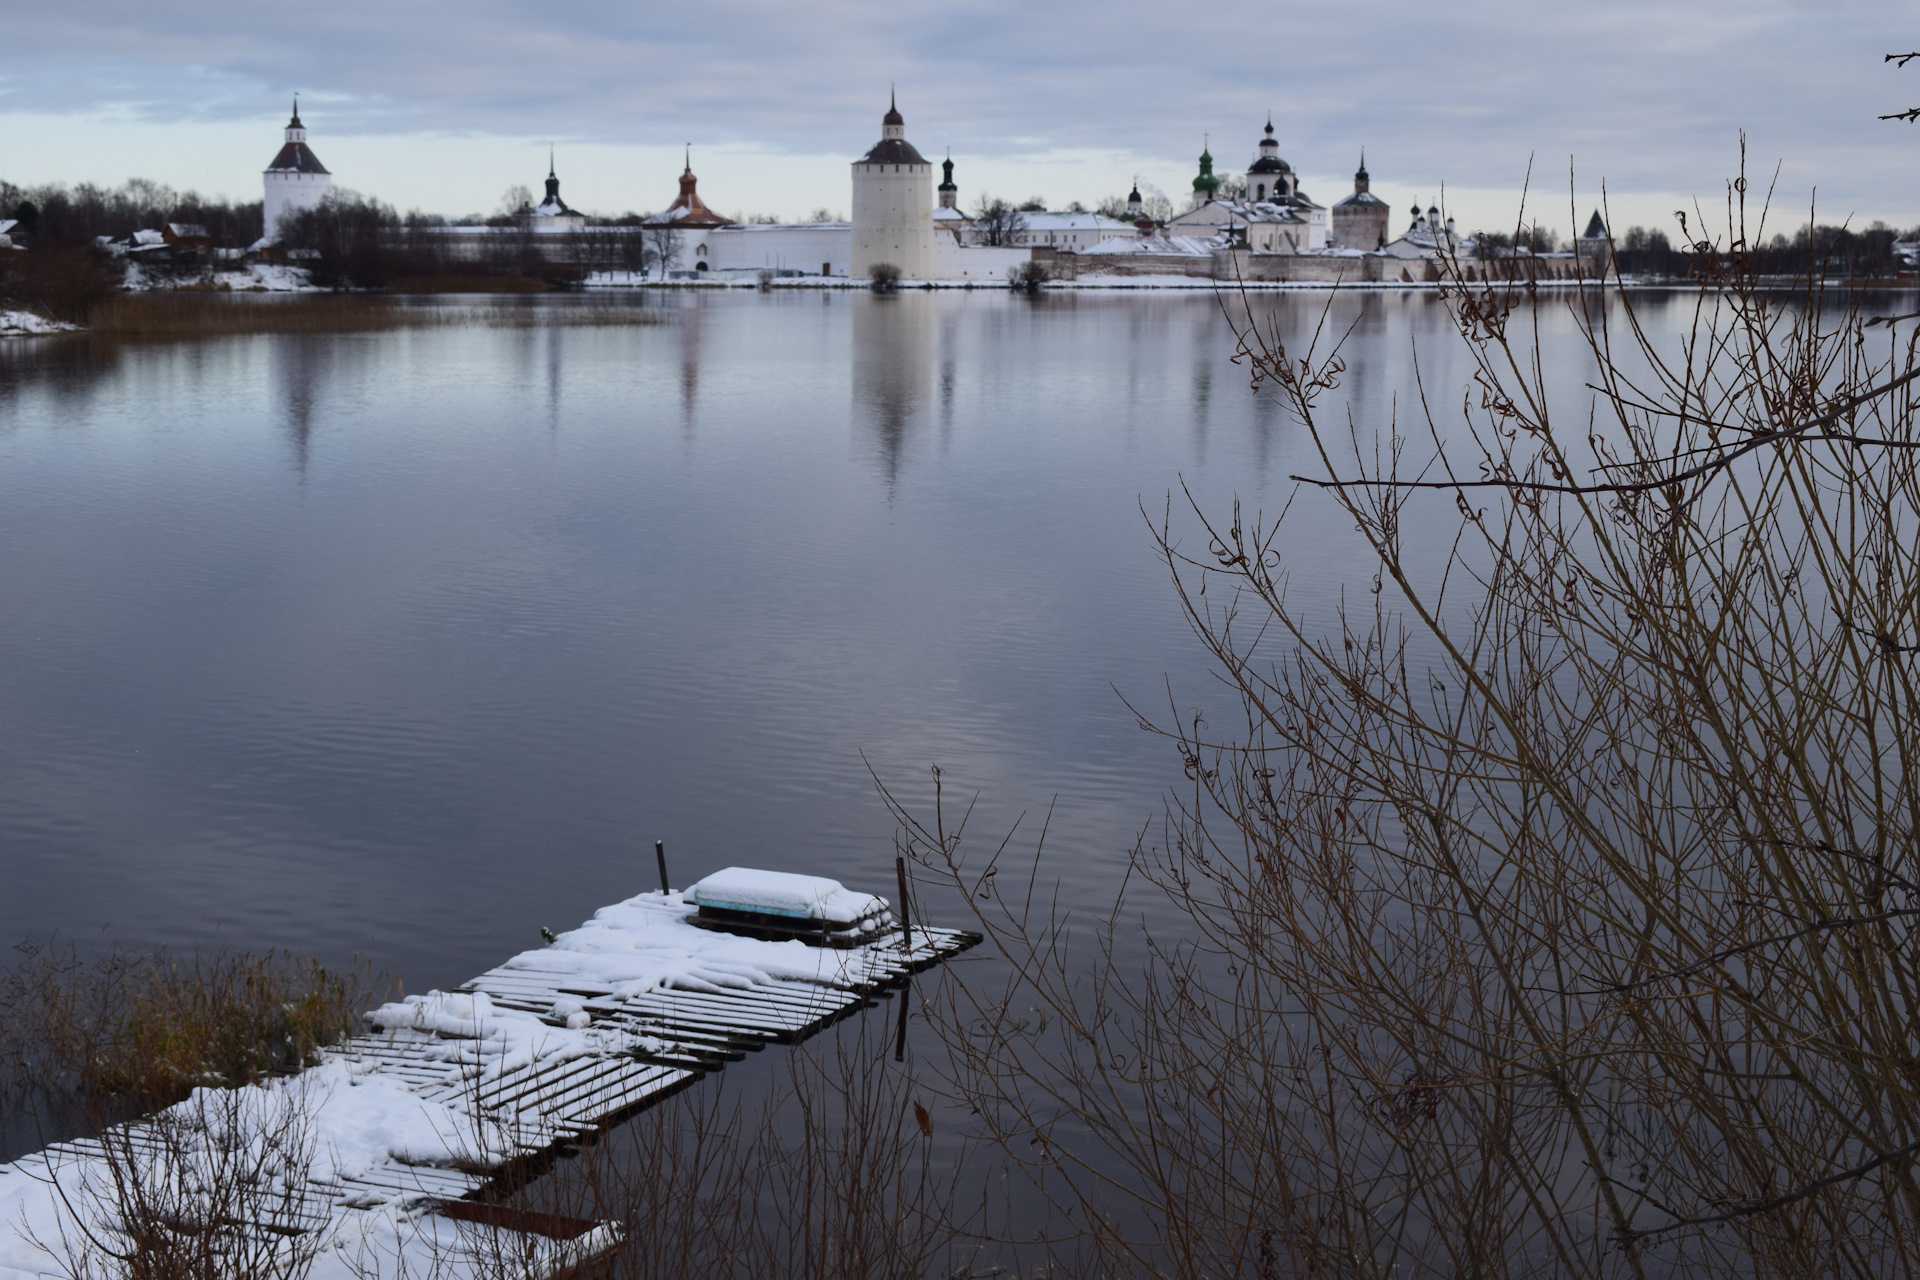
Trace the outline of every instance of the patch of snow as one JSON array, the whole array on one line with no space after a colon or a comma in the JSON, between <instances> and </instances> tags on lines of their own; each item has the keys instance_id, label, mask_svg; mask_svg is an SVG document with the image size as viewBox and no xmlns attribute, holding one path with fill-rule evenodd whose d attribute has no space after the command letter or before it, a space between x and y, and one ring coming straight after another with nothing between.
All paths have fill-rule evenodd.
<instances>
[{"instance_id":1,"label":"patch of snow","mask_svg":"<svg viewBox=\"0 0 1920 1280\"><path fill-rule=\"evenodd\" d=\"M443 992L437 990L381 1006L368 1015L369 1024L385 1030L410 1029L446 1037L422 1053L427 1060L481 1068L483 1081L538 1062L554 1062L618 1051L631 1045L632 1036L593 1030L582 1006L568 1012L564 1026L555 1027L530 1012L497 1007L485 993Z\"/></svg>"},{"instance_id":2,"label":"patch of snow","mask_svg":"<svg viewBox=\"0 0 1920 1280\"><path fill-rule=\"evenodd\" d=\"M559 935L550 947L520 953L501 967L567 976L570 986L605 986L615 1000L631 999L667 986L696 991L740 990L775 981L833 983L847 980L850 953L793 940L769 941L710 931L692 925L691 898L679 892L663 895L656 890L602 909L579 928Z\"/></svg>"},{"instance_id":3,"label":"patch of snow","mask_svg":"<svg viewBox=\"0 0 1920 1280\"><path fill-rule=\"evenodd\" d=\"M25 311L3 310L0 314L0 336L15 336L40 335L81 331L82 326L66 322L53 320Z\"/></svg>"},{"instance_id":4,"label":"patch of snow","mask_svg":"<svg viewBox=\"0 0 1920 1280\"><path fill-rule=\"evenodd\" d=\"M224 1093L204 1088L169 1110L199 1142L215 1144L229 1137L287 1132L288 1115L304 1117L297 1125L313 1136L313 1158L307 1172L311 1182L330 1182L394 1160L410 1164L497 1163L506 1153L485 1148L468 1120L448 1106L421 1098L395 1079L341 1059L331 1059L296 1076ZM57 1248L63 1226L70 1236L74 1228L64 1202L85 1202L84 1186L110 1186L111 1171L102 1157L63 1152L49 1157L32 1157L0 1168L0 1223L11 1229L0 1230L0 1280L26 1280L59 1272L61 1261L33 1241ZM392 1220L359 1223L354 1230L393 1231L400 1225Z\"/></svg>"}]
</instances>

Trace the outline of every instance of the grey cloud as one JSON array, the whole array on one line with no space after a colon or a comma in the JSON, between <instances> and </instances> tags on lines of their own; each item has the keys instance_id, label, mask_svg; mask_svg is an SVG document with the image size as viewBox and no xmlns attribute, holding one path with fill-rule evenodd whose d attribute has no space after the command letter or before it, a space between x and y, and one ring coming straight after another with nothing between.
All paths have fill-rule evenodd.
<instances>
[{"instance_id":1,"label":"grey cloud","mask_svg":"<svg viewBox=\"0 0 1920 1280\"><path fill-rule=\"evenodd\" d=\"M332 133L473 132L625 143L752 142L781 151L856 153L869 142L888 82L898 81L913 136L979 152L1095 148L1185 159L1208 130L1224 167L1243 162L1267 108L1275 109L1287 156L1314 172L1342 172L1363 143L1381 173L1466 186L1513 185L1532 153L1545 181L1562 184L1569 153L1589 178L1641 189L1702 189L1732 165L1736 130L1750 129L1760 157L1789 156L1794 174L1819 172L1846 197L1872 179L1914 202L1920 190L1885 164L1890 148L1920 144L1871 117L1920 100L1920 69L1904 77L1879 66L1879 55L1920 30L1918 5L1753 3L1436 5L1427 0L1285 7L1240 0L1205 7L966 0L939 7L843 0L803 4L726 0L702 5L339 0L323 5L201 3L185 22L176 8L96 2L16 9L0 57L0 108L82 112L113 104L159 120L258 118L294 87L312 94L313 115Z\"/></svg>"}]
</instances>

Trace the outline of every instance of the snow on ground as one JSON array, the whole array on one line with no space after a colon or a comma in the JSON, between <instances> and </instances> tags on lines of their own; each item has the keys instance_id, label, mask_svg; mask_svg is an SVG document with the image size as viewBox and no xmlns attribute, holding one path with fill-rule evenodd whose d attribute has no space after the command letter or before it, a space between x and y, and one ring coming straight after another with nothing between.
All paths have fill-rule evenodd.
<instances>
[{"instance_id":1,"label":"snow on ground","mask_svg":"<svg viewBox=\"0 0 1920 1280\"><path fill-rule=\"evenodd\" d=\"M307 269L283 263L258 262L244 266L218 269L210 275L201 274L183 279L171 270L150 270L144 263L130 262L125 266L124 288L131 292L174 290L268 292L322 292L311 283Z\"/></svg>"},{"instance_id":2,"label":"snow on ground","mask_svg":"<svg viewBox=\"0 0 1920 1280\"><path fill-rule=\"evenodd\" d=\"M1047 281L1042 292L1085 290L1118 291L1212 291L1224 287L1237 292L1244 287L1247 292L1324 291L1336 288L1345 291L1439 289L1438 283L1419 281L1343 281L1337 286L1329 282L1218 281L1206 276L1087 273L1075 279ZM706 278L652 279L632 273L596 273L583 282L587 288L709 289L744 289L760 287L752 272L707 272ZM767 285L773 289L868 290L870 283L845 277L794 276L773 278ZM903 293L932 290L1005 291L1010 285L985 280L941 280L933 281L902 281L898 290ZM1540 286L1575 285L1576 281L1539 281Z\"/></svg>"},{"instance_id":3,"label":"snow on ground","mask_svg":"<svg viewBox=\"0 0 1920 1280\"><path fill-rule=\"evenodd\" d=\"M208 1145L237 1130L243 1141L285 1131L290 1117L300 1117L313 1141L310 1175L319 1180L349 1175L388 1161L437 1164L476 1159L489 1164L499 1157L481 1150L471 1122L446 1105L423 1100L395 1079L374 1073L367 1067L335 1059L289 1079L273 1081L224 1095L204 1089L170 1110ZM110 1167L98 1157L61 1153L0 1166L0 1280L22 1280L61 1272L62 1232L77 1240L72 1218L62 1206L95 1204L111 1183ZM346 1245L375 1247L401 1228L398 1218L388 1213L376 1222L357 1222Z\"/></svg>"},{"instance_id":4,"label":"snow on ground","mask_svg":"<svg viewBox=\"0 0 1920 1280\"><path fill-rule=\"evenodd\" d=\"M461 1104L429 1100L370 1063L334 1056L296 1076L226 1093L203 1089L170 1111L190 1125L211 1120L209 1142L225 1127L270 1134L289 1115L300 1116L313 1141L312 1175L318 1180L344 1178L384 1162L436 1166L497 1164L507 1153L508 1135L476 1123ZM792 941L770 941L705 930L690 923L697 909L691 892L647 892L607 907L545 948L521 952L502 967L570 976L578 985L605 985L617 999L641 995L665 985L694 990L738 989L772 981L836 982L847 978L854 953ZM483 993L433 991L380 1006L367 1016L374 1028L431 1032L442 1038L424 1048L423 1060L445 1062L449 1084L476 1065L482 1082L530 1064L636 1047L632 1033L598 1029L580 1001L562 997L542 1016L500 1006ZM58 1150L0 1167L0 1280L32 1280L61 1272L61 1259L34 1243L35 1238L58 1251L62 1225L74 1231L62 1202L86 1202L76 1189L109 1176L104 1160ZM485 1272L482 1262L459 1263L461 1239L456 1225L403 1201L335 1212L311 1280L343 1280L375 1274L422 1273L422 1259L455 1259L449 1277ZM700 883L763 911L777 905L819 911L887 903L820 878L730 868Z\"/></svg>"},{"instance_id":5,"label":"snow on ground","mask_svg":"<svg viewBox=\"0 0 1920 1280\"><path fill-rule=\"evenodd\" d=\"M0 310L0 336L21 336L60 333L77 331L82 327L66 322L50 320L28 311Z\"/></svg>"}]
</instances>

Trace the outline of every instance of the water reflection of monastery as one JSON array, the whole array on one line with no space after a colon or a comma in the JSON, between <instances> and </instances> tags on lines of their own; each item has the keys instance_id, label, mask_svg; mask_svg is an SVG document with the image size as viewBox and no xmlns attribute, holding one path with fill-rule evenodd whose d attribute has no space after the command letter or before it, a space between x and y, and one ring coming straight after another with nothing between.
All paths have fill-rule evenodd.
<instances>
[{"instance_id":1,"label":"water reflection of monastery","mask_svg":"<svg viewBox=\"0 0 1920 1280\"><path fill-rule=\"evenodd\" d=\"M935 312L911 299L877 297L856 300L852 315L851 415L858 437L872 449L890 484L897 476L906 449L922 420L928 416L932 402Z\"/></svg>"}]
</instances>

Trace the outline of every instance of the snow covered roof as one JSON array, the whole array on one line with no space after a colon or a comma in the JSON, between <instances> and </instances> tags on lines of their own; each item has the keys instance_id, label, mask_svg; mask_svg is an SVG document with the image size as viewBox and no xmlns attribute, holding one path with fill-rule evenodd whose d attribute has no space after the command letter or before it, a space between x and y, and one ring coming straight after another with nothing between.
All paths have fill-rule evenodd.
<instances>
[{"instance_id":1,"label":"snow covered roof","mask_svg":"<svg viewBox=\"0 0 1920 1280\"><path fill-rule=\"evenodd\" d=\"M1161 237L1154 236L1144 237L1136 235L1110 237L1083 251L1086 255L1146 255L1176 257L1210 257L1214 247L1214 240L1183 236Z\"/></svg>"},{"instance_id":2,"label":"snow covered roof","mask_svg":"<svg viewBox=\"0 0 1920 1280\"><path fill-rule=\"evenodd\" d=\"M936 222L972 222L971 218L955 207L939 206L933 210L932 218Z\"/></svg>"},{"instance_id":3,"label":"snow covered roof","mask_svg":"<svg viewBox=\"0 0 1920 1280\"><path fill-rule=\"evenodd\" d=\"M130 239L133 244L143 246L165 244L165 236L161 231L148 229L134 231Z\"/></svg>"},{"instance_id":4,"label":"snow covered roof","mask_svg":"<svg viewBox=\"0 0 1920 1280\"><path fill-rule=\"evenodd\" d=\"M1076 212L1028 211L1021 214L1027 231L1051 231L1092 230L1121 233L1131 229L1131 224L1095 213Z\"/></svg>"},{"instance_id":5,"label":"snow covered roof","mask_svg":"<svg viewBox=\"0 0 1920 1280\"><path fill-rule=\"evenodd\" d=\"M1387 203L1379 197L1368 191L1354 193L1336 203L1335 208L1368 207L1376 207L1387 208Z\"/></svg>"},{"instance_id":6,"label":"snow covered roof","mask_svg":"<svg viewBox=\"0 0 1920 1280\"><path fill-rule=\"evenodd\" d=\"M1305 198L1294 200L1254 202L1227 200L1210 201L1178 215L1169 221L1170 226L1196 225L1205 226L1220 226L1232 224L1304 224L1310 221L1311 211L1320 207Z\"/></svg>"},{"instance_id":7,"label":"snow covered roof","mask_svg":"<svg viewBox=\"0 0 1920 1280\"><path fill-rule=\"evenodd\" d=\"M166 229L175 239L210 238L207 230L202 224L178 223L168 223Z\"/></svg>"},{"instance_id":8,"label":"snow covered roof","mask_svg":"<svg viewBox=\"0 0 1920 1280\"><path fill-rule=\"evenodd\" d=\"M850 232L852 223L844 221L828 222L731 224L711 229L715 235L786 233L809 231L832 232Z\"/></svg>"},{"instance_id":9,"label":"snow covered roof","mask_svg":"<svg viewBox=\"0 0 1920 1280\"><path fill-rule=\"evenodd\" d=\"M1282 204L1271 202L1258 202L1239 206L1242 219L1250 223L1302 223L1308 220L1297 210Z\"/></svg>"},{"instance_id":10,"label":"snow covered roof","mask_svg":"<svg viewBox=\"0 0 1920 1280\"><path fill-rule=\"evenodd\" d=\"M12 228L18 225L18 220L14 219L0 219L0 234L5 234L11 231Z\"/></svg>"},{"instance_id":11,"label":"snow covered roof","mask_svg":"<svg viewBox=\"0 0 1920 1280\"><path fill-rule=\"evenodd\" d=\"M1451 250L1458 250L1460 239L1444 226L1436 230L1432 223L1423 218L1398 239L1390 242L1379 251L1393 257L1406 258L1431 256L1445 248Z\"/></svg>"}]
</instances>

